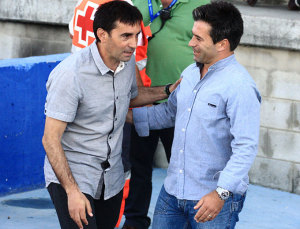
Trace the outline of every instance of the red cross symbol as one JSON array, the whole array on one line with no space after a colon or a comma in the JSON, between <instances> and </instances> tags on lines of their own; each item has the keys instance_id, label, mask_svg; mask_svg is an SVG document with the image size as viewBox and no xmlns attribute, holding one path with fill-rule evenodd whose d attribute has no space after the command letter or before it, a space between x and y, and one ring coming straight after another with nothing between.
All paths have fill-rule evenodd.
<instances>
[{"instance_id":1,"label":"red cross symbol","mask_svg":"<svg viewBox=\"0 0 300 229\"><path fill-rule=\"evenodd\" d=\"M78 27L81 31L81 36L82 37L78 38L85 42L88 42L88 39L87 32L89 32L93 33L93 21L91 18L92 15L95 8L91 6L87 6L87 7L84 13L82 10L83 16L79 14L77 14L77 22L76 27Z\"/></svg>"}]
</instances>

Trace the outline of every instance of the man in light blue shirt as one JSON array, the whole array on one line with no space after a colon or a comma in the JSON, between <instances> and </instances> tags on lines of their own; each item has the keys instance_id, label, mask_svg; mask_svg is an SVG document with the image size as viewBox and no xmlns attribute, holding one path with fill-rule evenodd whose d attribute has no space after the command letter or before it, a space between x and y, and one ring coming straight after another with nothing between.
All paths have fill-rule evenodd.
<instances>
[{"instance_id":1,"label":"man in light blue shirt","mask_svg":"<svg viewBox=\"0 0 300 229\"><path fill-rule=\"evenodd\" d=\"M195 63L186 68L181 75L182 80L180 85L170 96L167 102L156 106L133 109L133 119L138 133L142 136L147 136L150 129L157 129L170 127L175 125L175 130L171 158L166 178L156 205L152 229L164 228L181 229L187 226L194 228L234 228L243 205L249 181L248 173L256 155L259 135L260 95L253 80L246 70L235 59L234 51L238 44L243 33L243 21L240 13L232 4L224 2L215 2L197 8L193 11L194 25L192 30L193 36L188 45L193 48Z\"/></svg>"}]
</instances>

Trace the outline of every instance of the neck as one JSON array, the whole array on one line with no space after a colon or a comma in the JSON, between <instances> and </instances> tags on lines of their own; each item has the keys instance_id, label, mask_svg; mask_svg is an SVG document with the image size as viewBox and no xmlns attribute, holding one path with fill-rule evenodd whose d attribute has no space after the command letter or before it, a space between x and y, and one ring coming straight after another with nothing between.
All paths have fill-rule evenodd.
<instances>
[{"instance_id":1,"label":"neck","mask_svg":"<svg viewBox=\"0 0 300 229\"><path fill-rule=\"evenodd\" d=\"M114 59L110 58L109 53L103 46L102 47L100 42L97 42L97 45L98 51L105 65L110 69L114 71L115 71L120 63L121 62Z\"/></svg>"},{"instance_id":2,"label":"neck","mask_svg":"<svg viewBox=\"0 0 300 229\"><path fill-rule=\"evenodd\" d=\"M204 65L201 70L201 80L207 72L210 66L211 66L217 62L230 56L235 53L233 51L229 51L231 52L228 52L219 56L215 59L213 60L209 63L204 63Z\"/></svg>"},{"instance_id":3,"label":"neck","mask_svg":"<svg viewBox=\"0 0 300 229\"><path fill-rule=\"evenodd\" d=\"M235 53L232 51L229 52L227 52L225 53L220 55L214 59L209 63L204 64L204 68L208 68L207 69L211 66L217 62L230 56Z\"/></svg>"},{"instance_id":4,"label":"neck","mask_svg":"<svg viewBox=\"0 0 300 229\"><path fill-rule=\"evenodd\" d=\"M163 8L165 8L169 6L171 4L172 0L161 0L161 2L163 6Z\"/></svg>"}]
</instances>

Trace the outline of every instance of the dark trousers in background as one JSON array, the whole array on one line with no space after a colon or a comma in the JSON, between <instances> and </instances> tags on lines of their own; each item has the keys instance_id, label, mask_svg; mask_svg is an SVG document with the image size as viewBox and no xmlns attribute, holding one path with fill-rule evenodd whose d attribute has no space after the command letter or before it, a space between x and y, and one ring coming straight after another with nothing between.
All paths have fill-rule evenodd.
<instances>
[{"instance_id":1,"label":"dark trousers in background","mask_svg":"<svg viewBox=\"0 0 300 229\"><path fill-rule=\"evenodd\" d=\"M125 225L132 226L138 229L143 229L149 227L151 223L151 219L147 216L150 203L151 199L152 189L152 170L153 160L154 154L156 150L159 138L160 138L164 146L168 162L169 162L171 153L171 149L173 140L174 132L174 128L169 128L161 130L154 130L150 131L149 137L139 137L136 132L134 126L132 126L131 131L131 144L130 150L131 172L131 176L129 196L128 197L125 204L125 212L124 214L126 218Z\"/></svg>"},{"instance_id":2,"label":"dark trousers in background","mask_svg":"<svg viewBox=\"0 0 300 229\"><path fill-rule=\"evenodd\" d=\"M92 208L93 216L94 217L90 217L87 213L86 216L88 221L88 225L84 225L84 229L113 229L117 222L118 218L123 194L123 190L113 197L107 200L104 200L104 188L103 188L101 196L99 200L94 199L90 195L86 194L85 195L90 202ZM68 209L68 201L66 192L60 184L51 183L47 188L51 198L56 210L61 228L62 229L76 229L80 228L77 225L70 217Z\"/></svg>"}]
</instances>

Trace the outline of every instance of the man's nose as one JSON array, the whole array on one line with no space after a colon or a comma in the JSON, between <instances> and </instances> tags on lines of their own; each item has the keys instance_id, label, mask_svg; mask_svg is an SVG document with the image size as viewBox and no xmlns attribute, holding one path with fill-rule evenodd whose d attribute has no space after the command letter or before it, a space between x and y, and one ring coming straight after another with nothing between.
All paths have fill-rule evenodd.
<instances>
[{"instance_id":1,"label":"man's nose","mask_svg":"<svg viewBox=\"0 0 300 229\"><path fill-rule=\"evenodd\" d=\"M136 49L137 48L137 44L138 40L137 38L132 38L134 39L130 39L130 45L129 43L130 48Z\"/></svg>"}]
</instances>

